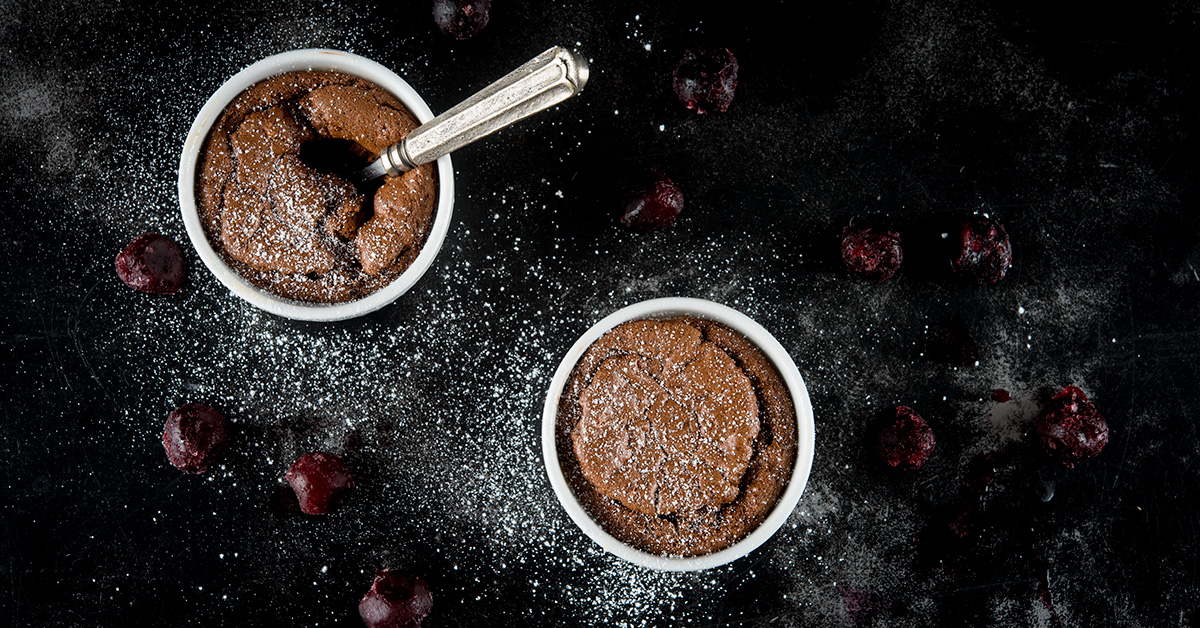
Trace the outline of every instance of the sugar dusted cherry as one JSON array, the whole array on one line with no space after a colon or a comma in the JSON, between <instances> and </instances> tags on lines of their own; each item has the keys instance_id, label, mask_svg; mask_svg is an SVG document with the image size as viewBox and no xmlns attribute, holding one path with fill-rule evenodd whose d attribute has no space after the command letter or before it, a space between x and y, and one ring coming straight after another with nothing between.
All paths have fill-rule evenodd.
<instances>
[{"instance_id":1,"label":"sugar dusted cherry","mask_svg":"<svg viewBox=\"0 0 1200 628\"><path fill-rule=\"evenodd\" d=\"M419 628L422 622L432 609L432 597L427 584L419 576L388 570L382 570L377 574L370 590L360 601L358 607L361 619L368 628Z\"/></svg>"},{"instance_id":2,"label":"sugar dusted cherry","mask_svg":"<svg viewBox=\"0 0 1200 628\"><path fill-rule=\"evenodd\" d=\"M475 36L488 24L491 0L433 0L433 14L435 22L443 33L458 40L465 40Z\"/></svg>"},{"instance_id":3,"label":"sugar dusted cherry","mask_svg":"<svg viewBox=\"0 0 1200 628\"><path fill-rule=\"evenodd\" d=\"M979 284L990 284L995 283L1004 277L1012 263L1012 247L1004 227L994 220L983 217L978 217L963 224L961 235L961 248L958 256L952 263L952 270L961 277Z\"/></svg>"},{"instance_id":4,"label":"sugar dusted cherry","mask_svg":"<svg viewBox=\"0 0 1200 628\"><path fill-rule=\"evenodd\" d=\"M645 229L664 227L673 223L682 212L684 202L681 190L671 179L659 173L646 174L646 179L632 189L625 199L620 222L627 227Z\"/></svg>"},{"instance_id":5,"label":"sugar dusted cherry","mask_svg":"<svg viewBox=\"0 0 1200 628\"><path fill-rule=\"evenodd\" d=\"M899 234L886 231L876 231L870 226L852 226L844 228L840 248L844 265L854 275L877 282L885 281L893 276L899 268L903 258Z\"/></svg>"},{"instance_id":6,"label":"sugar dusted cherry","mask_svg":"<svg viewBox=\"0 0 1200 628\"><path fill-rule=\"evenodd\" d=\"M162 440L169 461L177 468L188 473L199 474L208 470L213 455L226 446L229 440L227 422L224 416L209 406L198 403L190 403L177 408L169 414L164 429Z\"/></svg>"},{"instance_id":7,"label":"sugar dusted cherry","mask_svg":"<svg viewBox=\"0 0 1200 628\"><path fill-rule=\"evenodd\" d=\"M931 454L935 445L934 433L925 420L909 407L902 406L895 408L894 413L884 419L877 427L873 444L875 452L885 464L894 469L909 470L916 469L922 466Z\"/></svg>"},{"instance_id":8,"label":"sugar dusted cherry","mask_svg":"<svg viewBox=\"0 0 1200 628\"><path fill-rule=\"evenodd\" d=\"M126 285L143 292L161 294L174 294L181 288L185 275L185 267L183 255L177 244L169 237L151 233L147 233L138 237L123 250L115 259L116 273Z\"/></svg>"},{"instance_id":9,"label":"sugar dusted cherry","mask_svg":"<svg viewBox=\"0 0 1200 628\"><path fill-rule=\"evenodd\" d=\"M1045 451L1053 458L1069 468L1100 453L1108 442L1109 432L1106 421L1082 390L1074 386L1067 386L1052 398L1049 404L1035 421L1035 429Z\"/></svg>"},{"instance_id":10,"label":"sugar dusted cherry","mask_svg":"<svg viewBox=\"0 0 1200 628\"><path fill-rule=\"evenodd\" d=\"M343 458L335 454L323 452L310 452L297 459L289 468L285 476L296 495L302 512L306 514L327 514L343 500L347 492L354 487L354 481L351 473Z\"/></svg>"},{"instance_id":11,"label":"sugar dusted cherry","mask_svg":"<svg viewBox=\"0 0 1200 628\"><path fill-rule=\"evenodd\" d=\"M688 108L702 114L712 111L726 111L733 99L737 84L738 62L732 53L726 48L687 50L673 72L673 88L682 103Z\"/></svg>"}]
</instances>

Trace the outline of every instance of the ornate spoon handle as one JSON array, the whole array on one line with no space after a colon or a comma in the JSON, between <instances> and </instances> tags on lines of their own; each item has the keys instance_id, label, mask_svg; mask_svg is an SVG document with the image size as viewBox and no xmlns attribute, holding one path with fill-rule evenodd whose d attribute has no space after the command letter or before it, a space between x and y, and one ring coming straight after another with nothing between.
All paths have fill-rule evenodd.
<instances>
[{"instance_id":1,"label":"ornate spoon handle","mask_svg":"<svg viewBox=\"0 0 1200 628\"><path fill-rule=\"evenodd\" d=\"M357 173L360 180L368 180L387 174L394 176L440 157L490 134L499 129L557 104L580 92L586 84L589 70L586 60L576 52L557 46L544 52L454 107L417 128L403 140L385 149L378 160Z\"/></svg>"}]
</instances>

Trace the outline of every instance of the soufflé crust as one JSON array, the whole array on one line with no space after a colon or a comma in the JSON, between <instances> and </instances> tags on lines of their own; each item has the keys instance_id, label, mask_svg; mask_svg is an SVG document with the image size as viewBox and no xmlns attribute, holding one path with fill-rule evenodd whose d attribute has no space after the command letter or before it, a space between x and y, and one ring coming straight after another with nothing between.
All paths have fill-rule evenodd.
<instances>
[{"instance_id":1,"label":"souffl\u00e9 crust","mask_svg":"<svg viewBox=\"0 0 1200 628\"><path fill-rule=\"evenodd\" d=\"M202 153L197 188L200 215L210 243L234 270L259 288L280 296L306 302L343 302L358 299L387 285L412 264L427 237L436 202L436 177L431 163L395 177L385 177L377 190L359 189L343 174L348 168L338 160L364 165L418 126L416 119L394 96L358 77L336 72L307 71L286 73L257 83L237 97L221 114L209 134Z\"/></svg>"},{"instance_id":2,"label":"souffl\u00e9 crust","mask_svg":"<svg viewBox=\"0 0 1200 628\"><path fill-rule=\"evenodd\" d=\"M762 523L784 490L791 475L796 453L796 423L793 402L781 377L762 352L743 336L720 323L689 317L629 321L608 332L585 351L566 384L559 403L556 444L563 473L581 505L606 532L630 546L658 555L697 556L724 549L745 537Z\"/></svg>"}]
</instances>

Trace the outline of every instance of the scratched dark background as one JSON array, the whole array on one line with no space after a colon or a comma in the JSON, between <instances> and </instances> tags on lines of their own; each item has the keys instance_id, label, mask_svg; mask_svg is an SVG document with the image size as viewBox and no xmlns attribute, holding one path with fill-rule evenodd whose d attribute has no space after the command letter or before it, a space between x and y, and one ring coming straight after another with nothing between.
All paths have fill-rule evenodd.
<instances>
[{"instance_id":1,"label":"scratched dark background","mask_svg":"<svg viewBox=\"0 0 1200 628\"><path fill-rule=\"evenodd\" d=\"M498 1L480 37L458 44L435 30L428 2L356 3L262 0L252 3L0 2L0 230L3 294L0 304L0 624L18 626L358 626L355 604L380 566L418 571L435 591L428 626L530 625L831 626L1197 626L1200 261L1196 59L1200 10L1191 2L1141 2L1118 11L1083 2L855 2L816 9L805 3L674 3ZM226 77L266 55L306 46L348 49L396 69L439 112L553 44L577 46L592 59L592 80L580 98L454 155L458 194L450 233L430 272L398 302L361 320L322 325L283 321L238 301L211 276L188 246L174 191L179 148L197 110ZM812 479L789 524L752 556L701 574L659 574L630 566L599 551L563 514L544 476L538 438L543 391L567 347L601 316L632 302L662 296L704 297L739 309L770 329L795 358L812 394L818 437ZM1026 434L1047 396L1068 383L1083 387L1109 421L1112 439L1099 457L1068 470L1043 459ZM168 465L159 440L166 413L184 402L209 402L233 421L234 441L219 467L197 478ZM670 91L670 71L686 47L726 45L740 59L740 85L729 112L700 117L683 109ZM949 276L945 235L976 212L1000 219L1014 240L1015 265L995 286L965 286ZM296 455L316 447L346 454L360 485L342 509L324 518L296 514L280 477ZM932 460L917 473L888 474L864 452L864 434L879 408L911 404L931 422L939 441ZM167 233L184 246L191 272L181 293L162 298L128 290L113 272L114 255L142 231ZM677 224L655 232L627 233L612 220L627 178L648 167L667 173L683 188L687 207ZM841 228L864 220L900 231L907 262L894 281L868 285L845 274L834 253ZM957 366L932 359L931 346L955 328L972 340L978 358ZM955 512L969 517L967 538L949 543L938 532ZM993 401L992 389L1010 391L1013 401Z\"/></svg>"}]
</instances>

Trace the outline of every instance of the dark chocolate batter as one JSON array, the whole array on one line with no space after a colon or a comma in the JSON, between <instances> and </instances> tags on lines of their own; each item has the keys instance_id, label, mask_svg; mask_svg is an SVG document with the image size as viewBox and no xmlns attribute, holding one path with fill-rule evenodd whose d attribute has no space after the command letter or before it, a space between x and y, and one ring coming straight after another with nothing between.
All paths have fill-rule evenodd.
<instances>
[{"instance_id":1,"label":"dark chocolate batter","mask_svg":"<svg viewBox=\"0 0 1200 628\"><path fill-rule=\"evenodd\" d=\"M357 77L339 72L290 72L256 84L233 100L211 130L202 154L197 193L201 216L211 244L237 272L263 290L292 299L314 302L340 302L358 299L387 285L411 265L425 241L436 201L436 179L431 163L397 177L387 177L376 191L364 193L335 169L324 166L339 154L365 163L418 126L414 116L392 95Z\"/></svg>"},{"instance_id":2,"label":"dark chocolate batter","mask_svg":"<svg viewBox=\"0 0 1200 628\"><path fill-rule=\"evenodd\" d=\"M761 352L739 334L719 323L693 318L674 318L663 320L633 320L615 328L587 349L566 385L560 402L558 452L567 480L589 514L608 532L625 543L652 553L687 556L709 553L732 545L760 525L786 487L795 459L795 417L792 401L778 373Z\"/></svg>"}]
</instances>

